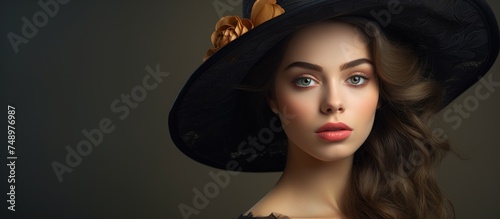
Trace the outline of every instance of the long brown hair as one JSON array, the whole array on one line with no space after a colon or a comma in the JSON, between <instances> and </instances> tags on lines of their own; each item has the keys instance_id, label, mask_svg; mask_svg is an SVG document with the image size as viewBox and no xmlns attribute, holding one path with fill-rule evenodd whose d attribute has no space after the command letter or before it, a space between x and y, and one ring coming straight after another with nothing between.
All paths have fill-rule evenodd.
<instances>
[{"instance_id":1,"label":"long brown hair","mask_svg":"<svg viewBox=\"0 0 500 219\"><path fill-rule=\"evenodd\" d=\"M412 47L400 43L398 39L388 39L377 26L364 18L354 17L343 17L331 19L351 24L363 33L372 56L379 82L381 107L377 111L373 129L364 144L355 152L350 186L344 197L344 201L340 207L343 214L350 218L454 218L453 206L445 197L437 185L434 170L446 153L451 150L449 143L434 136L427 124L428 119L439 110L443 92L439 86L426 76L424 60L420 58ZM272 88L277 67L280 63L288 41L291 35L276 45L263 59L256 64L238 89L248 92L249 102L262 106L266 104L266 98L273 97ZM267 106L257 108L255 115L262 121L267 121L273 115Z\"/></svg>"},{"instance_id":2,"label":"long brown hair","mask_svg":"<svg viewBox=\"0 0 500 219\"><path fill-rule=\"evenodd\" d=\"M380 94L381 108L377 111L374 126L368 138L359 150L355 153L350 188L343 206L344 213L350 218L454 218L454 212L452 204L446 198L437 185L434 170L446 153L451 150L450 144L433 135L427 122L440 108L443 91L438 85L426 76L424 60L418 56L412 47L387 38L376 25L360 18L346 18L340 20L354 25L364 31L369 38L368 46L370 47L380 85Z\"/></svg>"}]
</instances>

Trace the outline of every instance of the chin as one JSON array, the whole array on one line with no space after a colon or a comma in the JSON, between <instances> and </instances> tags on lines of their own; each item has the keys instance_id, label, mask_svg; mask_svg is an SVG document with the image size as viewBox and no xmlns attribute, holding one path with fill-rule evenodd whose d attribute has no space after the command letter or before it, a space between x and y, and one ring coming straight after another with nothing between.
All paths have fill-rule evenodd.
<instances>
[{"instance_id":1,"label":"chin","mask_svg":"<svg viewBox=\"0 0 500 219\"><path fill-rule=\"evenodd\" d=\"M359 148L362 143L353 145L353 143L345 142L343 143L340 142L336 143L330 143L324 144L326 143L314 144L319 148L301 148L305 153L314 158L321 161L326 162L333 162L343 160L347 158L353 158L354 154Z\"/></svg>"},{"instance_id":2,"label":"chin","mask_svg":"<svg viewBox=\"0 0 500 219\"><path fill-rule=\"evenodd\" d=\"M333 162L343 160L348 158L352 158L354 156L354 152L356 151L347 151L343 152L333 152L321 154L310 154L310 155L318 160L325 162Z\"/></svg>"}]
</instances>

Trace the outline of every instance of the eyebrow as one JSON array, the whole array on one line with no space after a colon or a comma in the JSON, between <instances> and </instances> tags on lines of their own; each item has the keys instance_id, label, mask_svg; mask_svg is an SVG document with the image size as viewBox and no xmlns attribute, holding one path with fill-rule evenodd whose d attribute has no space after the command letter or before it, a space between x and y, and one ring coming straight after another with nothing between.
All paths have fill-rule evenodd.
<instances>
[{"instance_id":1,"label":"eyebrow","mask_svg":"<svg viewBox=\"0 0 500 219\"><path fill-rule=\"evenodd\" d=\"M371 65L373 65L373 62L370 60L366 58L363 58L355 60L342 64L340 67L340 69L341 71L346 70L350 68L356 67L356 66L367 63Z\"/></svg>"},{"instance_id":2,"label":"eyebrow","mask_svg":"<svg viewBox=\"0 0 500 219\"><path fill-rule=\"evenodd\" d=\"M304 62L297 61L290 64L285 68L285 70L289 69L293 67L298 67L305 68L311 70L317 71L321 71L324 69L320 66L315 64Z\"/></svg>"},{"instance_id":3,"label":"eyebrow","mask_svg":"<svg viewBox=\"0 0 500 219\"><path fill-rule=\"evenodd\" d=\"M288 65L285 69L286 70L293 67L299 67L311 70L318 71L322 71L323 69L321 66L314 64L306 62L302 62L298 61L296 62L294 62ZM359 65L367 63L373 65L373 62L370 60L366 58L363 58L355 60L342 64L339 69L342 71L355 67Z\"/></svg>"}]
</instances>

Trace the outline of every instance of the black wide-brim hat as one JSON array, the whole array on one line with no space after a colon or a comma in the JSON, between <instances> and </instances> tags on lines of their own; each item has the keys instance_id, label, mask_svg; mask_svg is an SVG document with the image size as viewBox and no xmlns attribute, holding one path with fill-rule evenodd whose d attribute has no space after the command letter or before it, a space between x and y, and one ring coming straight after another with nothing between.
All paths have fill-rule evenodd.
<instances>
[{"instance_id":1,"label":"black wide-brim hat","mask_svg":"<svg viewBox=\"0 0 500 219\"><path fill-rule=\"evenodd\" d=\"M444 107L479 80L491 67L496 60L499 50L499 30L494 14L486 2L482 0L298 0L278 0L277 4L284 8L284 13L257 26L220 49L203 63L191 76L180 92L169 114L169 128L171 137L176 146L185 154L196 161L216 168L250 172L260 172L283 171L286 160L286 140L276 118L268 120L266 125L257 125L255 116L244 114L253 103L240 103L248 100L241 97L241 90L235 89L242 81L250 69L276 44L301 26L314 22L342 16L357 16L376 22L386 35L397 35L400 40L415 46L419 56L427 61L429 68L427 73L445 88ZM254 0L243 0L244 17L249 17ZM403 7L401 13L395 13L399 7Z\"/></svg>"}]
</instances>

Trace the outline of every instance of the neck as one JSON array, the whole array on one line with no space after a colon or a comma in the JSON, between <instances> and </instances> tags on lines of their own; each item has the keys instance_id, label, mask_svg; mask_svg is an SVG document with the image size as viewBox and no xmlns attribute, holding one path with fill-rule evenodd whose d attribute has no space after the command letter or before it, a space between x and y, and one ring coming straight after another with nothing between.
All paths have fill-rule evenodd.
<instances>
[{"instance_id":1,"label":"neck","mask_svg":"<svg viewBox=\"0 0 500 219\"><path fill-rule=\"evenodd\" d=\"M335 213L340 214L339 205L342 201L344 194L347 189L351 174L353 156L335 161L323 161L311 156L295 145L291 144L288 150L287 164L283 173L275 188L279 192L284 194L292 200L301 200L300 202L310 204L310 212L316 214L326 214L331 215Z\"/></svg>"}]
</instances>

